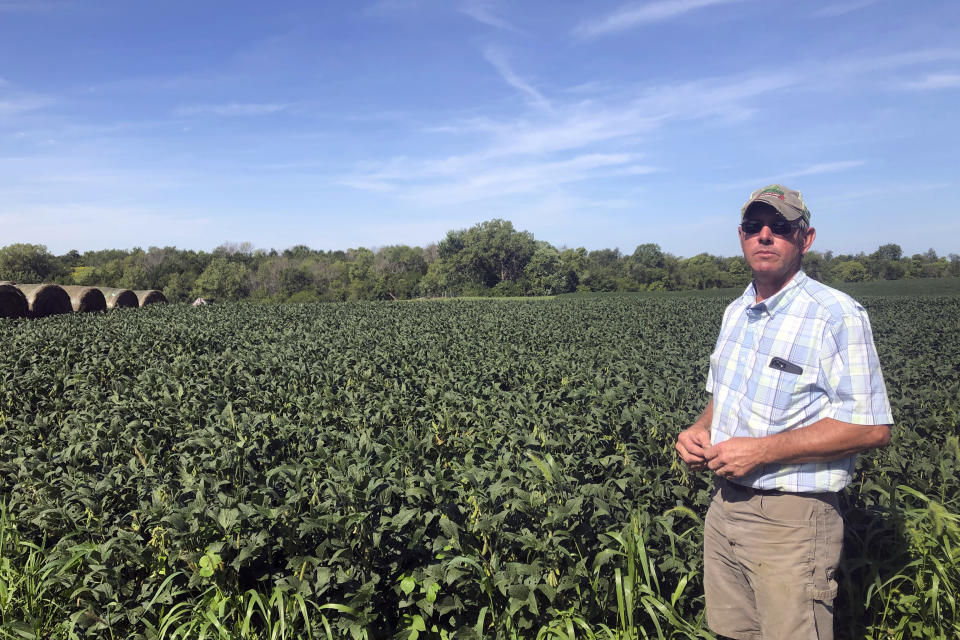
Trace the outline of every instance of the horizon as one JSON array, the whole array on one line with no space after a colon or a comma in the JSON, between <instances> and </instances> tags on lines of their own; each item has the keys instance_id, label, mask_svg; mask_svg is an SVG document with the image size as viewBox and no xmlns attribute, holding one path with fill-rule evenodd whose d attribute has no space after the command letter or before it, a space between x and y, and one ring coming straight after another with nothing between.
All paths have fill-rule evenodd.
<instances>
[{"instance_id":1,"label":"horizon","mask_svg":"<svg viewBox=\"0 0 960 640\"><path fill-rule=\"evenodd\" d=\"M174 245L121 247L108 247L97 249L80 250L75 248L59 253L48 250L51 255L61 258L76 250L80 256L88 252L122 251L131 254L138 251L149 253L153 250L193 251L199 253L214 254L223 249L227 255L241 254L253 256L276 254L281 257L285 251L303 246L311 251L331 253L340 252L348 254L352 251L363 249L376 253L389 247L405 246L426 251L438 244L439 240L422 245L412 245L400 243L391 245L360 245L344 248L319 249L303 244L281 248L271 247L258 247L246 242L223 242L211 249L203 248L187 248ZM588 252L609 250L618 251L621 258L630 257L639 245L625 248L617 247L605 247L589 248L578 246L549 244L559 251L584 249ZM852 252L832 249L820 250L814 247L810 252L822 255L830 253L834 259L838 256L869 256L879 250L882 246L896 243L885 243L870 250ZM727 254L720 254L702 251L697 254L683 255L670 252L657 245L665 255L670 255L679 260L686 260L702 254L706 254L723 259L743 257L742 252ZM927 253L933 248L922 251L908 252L901 247L903 260ZM953 252L943 254L937 252L937 258L949 259L960 254ZM514 228L521 233L527 230ZM30 243L35 245L46 246L41 243ZM0 245L1 250L10 245ZM250 244L249 248L243 248L244 244ZM538 243L542 241L533 236Z\"/></svg>"},{"instance_id":2,"label":"horizon","mask_svg":"<svg viewBox=\"0 0 960 640\"><path fill-rule=\"evenodd\" d=\"M803 192L818 234L812 250L852 256L896 243L907 257L933 249L940 257L960 252L958 145L960 138L960 4L941 0L924 3L923 11L889 0L792 3L781 0L667 0L594 4L533 2L517 6L499 0L381 0L323 5L294 0L279 8L243 0L224 8L178 1L148 7L112 0L90 3L71 0L0 1L0 226L0 244L44 244L52 254L157 246L211 252L223 244L248 242L268 252L303 245L322 251L436 244L449 232L499 217L558 248L619 249L624 255L649 242L678 257L740 255L736 231L740 207L752 190L777 181Z\"/></svg>"}]
</instances>

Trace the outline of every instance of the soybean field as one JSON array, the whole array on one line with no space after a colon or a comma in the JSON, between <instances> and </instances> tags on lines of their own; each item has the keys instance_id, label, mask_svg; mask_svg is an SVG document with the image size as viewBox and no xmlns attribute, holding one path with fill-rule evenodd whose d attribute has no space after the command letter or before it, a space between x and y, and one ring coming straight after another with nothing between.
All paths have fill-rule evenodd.
<instances>
[{"instance_id":1,"label":"soybean field","mask_svg":"<svg viewBox=\"0 0 960 640\"><path fill-rule=\"evenodd\" d=\"M688 474L673 452L676 437L703 409L708 361L728 296L631 296L535 300L357 303L275 306L228 304L198 308L176 305L0 322L0 638L712 638L703 617L701 531L711 484L709 474ZM960 296L862 297L869 312L896 420L892 445L860 457L856 482L842 496L848 522L836 615L839 638L956 638L960 633Z\"/></svg>"}]
</instances>

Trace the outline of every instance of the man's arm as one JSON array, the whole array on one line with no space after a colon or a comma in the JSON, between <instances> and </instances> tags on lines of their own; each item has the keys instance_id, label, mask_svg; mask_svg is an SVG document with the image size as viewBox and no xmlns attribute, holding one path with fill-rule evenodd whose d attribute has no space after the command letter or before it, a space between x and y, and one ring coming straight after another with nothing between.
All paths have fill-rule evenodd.
<instances>
[{"instance_id":1,"label":"man's arm","mask_svg":"<svg viewBox=\"0 0 960 640\"><path fill-rule=\"evenodd\" d=\"M710 446L710 429L713 412L713 402L712 397L698 419L689 427L680 433L677 440L676 448L681 458L691 470L702 470L707 468L707 459L705 454Z\"/></svg>"},{"instance_id":2,"label":"man's arm","mask_svg":"<svg viewBox=\"0 0 960 640\"><path fill-rule=\"evenodd\" d=\"M808 426L774 434L760 438L739 437L730 439L708 448L702 452L709 468L722 477L737 478L745 476L761 465L773 463L799 463L832 461L888 444L890 439L890 425L859 425L826 418Z\"/></svg>"}]
</instances>

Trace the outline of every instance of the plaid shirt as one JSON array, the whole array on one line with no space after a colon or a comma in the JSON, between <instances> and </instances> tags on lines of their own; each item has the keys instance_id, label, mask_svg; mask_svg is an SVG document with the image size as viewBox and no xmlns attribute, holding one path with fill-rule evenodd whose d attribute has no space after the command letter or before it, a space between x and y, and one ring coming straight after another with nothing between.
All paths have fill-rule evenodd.
<instances>
[{"instance_id":1,"label":"plaid shirt","mask_svg":"<svg viewBox=\"0 0 960 640\"><path fill-rule=\"evenodd\" d=\"M742 296L727 306L716 347L711 356L706 389L713 394L712 442L716 444L734 437L761 437L813 424L824 417L862 425L893 424L892 415L866 311L849 296L819 283L799 271L783 289L762 302L756 304L754 284L749 285ZM739 482L758 489L776 489L792 492L838 491L851 482L856 455L824 463L766 464Z\"/></svg>"}]
</instances>

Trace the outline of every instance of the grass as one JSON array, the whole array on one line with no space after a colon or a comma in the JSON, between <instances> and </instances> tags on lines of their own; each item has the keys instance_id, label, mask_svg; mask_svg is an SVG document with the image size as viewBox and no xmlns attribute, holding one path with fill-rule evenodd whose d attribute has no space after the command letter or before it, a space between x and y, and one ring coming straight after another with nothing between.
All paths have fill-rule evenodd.
<instances>
[{"instance_id":1,"label":"grass","mask_svg":"<svg viewBox=\"0 0 960 640\"><path fill-rule=\"evenodd\" d=\"M960 637L960 518L955 501L946 505L907 486L884 487L869 485L862 490L884 504L854 508L849 512L845 562L841 569L841 595L838 610L838 637L885 640L916 638L946 640ZM702 597L688 592L700 581L697 572L688 572L678 580L665 580L649 551L642 516L637 512L622 530L608 532L605 559L612 561L617 613L615 624L586 620L574 610L557 612L548 625L526 636L510 624L509 614L486 608L476 626L480 635L508 638L535 637L539 640L568 640L713 639L703 620ZM215 639L220 640L281 640L297 638L366 638L370 636L351 608L339 603L317 603L279 586L269 593L250 590L240 593L225 593L213 585L197 599L181 599L177 572L166 579L133 626L134 638L157 640ZM83 545L75 546L71 555L60 557L44 546L22 539L11 514L0 503L0 638L66 640L85 637L118 638L104 621L91 620L81 604L83 592L96 585L84 585L86 558ZM670 513L654 518L647 528L660 527L669 535L672 560L680 560L685 541L702 535L700 519L678 533ZM449 633L412 615L402 636L412 640L450 637ZM595 580L599 580L603 563L595 562Z\"/></svg>"}]
</instances>

